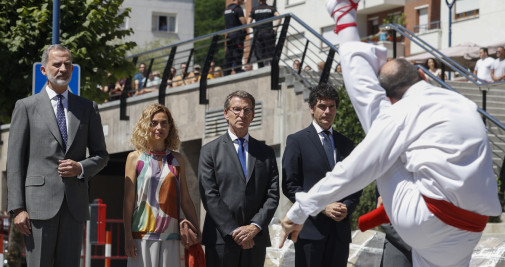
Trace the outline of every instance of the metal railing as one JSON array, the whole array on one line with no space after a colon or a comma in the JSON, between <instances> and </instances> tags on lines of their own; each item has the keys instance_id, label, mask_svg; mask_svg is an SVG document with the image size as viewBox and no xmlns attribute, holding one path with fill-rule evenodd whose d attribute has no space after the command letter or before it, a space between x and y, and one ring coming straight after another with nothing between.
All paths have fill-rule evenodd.
<instances>
[{"instance_id":1,"label":"metal railing","mask_svg":"<svg viewBox=\"0 0 505 267\"><path fill-rule=\"evenodd\" d=\"M413 27L414 33L422 33L430 30L439 29L441 28L441 24L439 19L438 21L433 21L429 23L420 25L417 25Z\"/></svg>"},{"instance_id":2,"label":"metal railing","mask_svg":"<svg viewBox=\"0 0 505 267\"><path fill-rule=\"evenodd\" d=\"M196 64L200 64L202 68L199 80L194 78L192 82L199 83L199 104L207 104L207 74L211 73L210 65L212 61L217 66L223 66L228 34L240 31L247 31L244 46L243 66L255 66L262 62L271 65L271 90L280 89L280 83L281 75L279 70L281 66L288 70L304 88L310 88L317 84L328 83L338 85L342 83L340 75L330 75L339 63L338 48L293 14L289 13L250 24L220 31L130 56L134 64L141 62L147 64L146 74L150 71L163 71L162 81L159 87L158 96L159 103L164 104L166 93L170 88L170 80L174 78L169 75L170 68L175 67L182 63L187 64L188 70ZM503 138L499 131L505 131L502 124L486 111L486 94L489 89L505 82L497 82L489 83L479 79L467 69L442 53L401 25L387 24L382 26L387 30L394 31L392 36L396 36L396 32L415 43L428 52L442 63L442 71L446 68L458 73L479 88L482 93L483 105L480 111L487 124L488 130L494 137L490 138L495 151L499 154L505 154L505 145L501 144ZM275 51L272 58L259 59L254 56L255 40L254 31L249 29L266 23L274 23L275 35ZM126 98L131 91L131 77L129 77L121 96L120 119L129 119L126 115ZM501 155L502 163L494 163L498 174L502 169L503 160ZM393 56L396 57L396 47L397 38L393 38ZM297 59L300 63L297 69L293 64ZM445 83L443 79L433 79ZM276 26L278 20L283 21Z\"/></svg>"},{"instance_id":3,"label":"metal railing","mask_svg":"<svg viewBox=\"0 0 505 267\"><path fill-rule=\"evenodd\" d=\"M166 93L176 86L174 79L169 70L175 67L180 74L180 63L186 63L188 72L197 64L201 65L201 72L198 79L194 77L185 80L184 84L189 83L198 83L200 92L199 97L199 104L207 104L207 79L212 77L207 74L217 74L211 70L211 62L214 62L215 66L225 66L224 56L229 33L247 31L244 46L244 56L241 67L248 69L254 67L259 67L263 64L271 66L271 88L275 90L279 89L280 75L279 70L281 66L288 66L297 77L308 87L324 82L341 83L337 80L331 78L330 73L339 63L335 58L337 48L293 14L285 14L260 21L254 23L220 31L133 55L128 57L136 65L142 63L146 64L145 77L150 72L158 71L163 74L158 89L158 102L164 105ZM275 32L275 44L273 56L269 58L257 58L256 53L257 45L255 33L252 29L267 23L273 23ZM139 93L132 89L132 75L126 79L120 99L120 120L129 120L126 112L127 104L126 99ZM293 62L296 58L301 61L299 70L292 69ZM144 87L147 83L147 78L143 83ZM221 69L225 72L231 68ZM276 26L278 21L282 22Z\"/></svg>"}]
</instances>

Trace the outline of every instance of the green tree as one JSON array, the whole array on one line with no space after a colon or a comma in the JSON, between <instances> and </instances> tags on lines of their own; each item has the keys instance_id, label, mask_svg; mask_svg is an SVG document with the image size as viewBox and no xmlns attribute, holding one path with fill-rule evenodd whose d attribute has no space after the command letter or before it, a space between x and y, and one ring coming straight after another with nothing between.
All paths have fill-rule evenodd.
<instances>
[{"instance_id":1,"label":"green tree","mask_svg":"<svg viewBox=\"0 0 505 267\"><path fill-rule=\"evenodd\" d=\"M97 85L107 84L107 72L112 73L111 79L118 77L124 77L134 71L134 67L125 58L126 53L135 46L135 42L125 42L120 40L132 33L132 29L120 29L120 26L129 15L130 9L119 10L123 0L66 0L61 2L60 11L60 43L72 50L74 63L80 64L81 70L81 95L100 103L108 96L97 89ZM0 113L0 123L9 123L11 113L16 100L28 96L31 92L33 63L40 61L43 49L52 43L52 0L32 0L18 1L0 0L0 60L4 63L0 65Z\"/></svg>"},{"instance_id":2,"label":"green tree","mask_svg":"<svg viewBox=\"0 0 505 267\"><path fill-rule=\"evenodd\" d=\"M340 98L340 102L334 124L335 129L346 136L353 141L355 145L359 144L365 136L364 132L350 100L344 85L337 88ZM358 217L376 208L375 181L363 189L363 192L358 205L352 215L351 220L351 226L353 230L357 228Z\"/></svg>"},{"instance_id":3,"label":"green tree","mask_svg":"<svg viewBox=\"0 0 505 267\"><path fill-rule=\"evenodd\" d=\"M194 33L196 37L216 32L225 29L224 17L224 13L226 1L224 0L194 0L195 10L195 26ZM206 58L211 39L195 43L195 53L194 57L196 62L203 64ZM218 64L224 61L224 52L223 45L218 46L219 50L214 54L214 61Z\"/></svg>"}]
</instances>

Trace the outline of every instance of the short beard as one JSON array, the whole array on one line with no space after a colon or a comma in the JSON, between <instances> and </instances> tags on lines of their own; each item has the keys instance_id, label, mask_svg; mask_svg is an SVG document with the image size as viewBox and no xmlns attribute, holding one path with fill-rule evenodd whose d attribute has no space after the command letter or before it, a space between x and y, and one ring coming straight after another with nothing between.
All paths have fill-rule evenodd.
<instances>
[{"instance_id":1,"label":"short beard","mask_svg":"<svg viewBox=\"0 0 505 267\"><path fill-rule=\"evenodd\" d=\"M71 77L65 80L57 79L56 77L49 75L48 73L47 78L49 82L58 86L64 86L68 85L71 79Z\"/></svg>"}]
</instances>

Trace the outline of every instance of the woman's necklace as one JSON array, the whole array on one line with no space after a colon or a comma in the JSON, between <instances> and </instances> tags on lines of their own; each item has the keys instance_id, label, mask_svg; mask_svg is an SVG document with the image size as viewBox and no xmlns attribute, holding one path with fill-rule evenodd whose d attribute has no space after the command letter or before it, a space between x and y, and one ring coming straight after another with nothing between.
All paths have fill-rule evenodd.
<instances>
[{"instance_id":1,"label":"woman's necklace","mask_svg":"<svg viewBox=\"0 0 505 267\"><path fill-rule=\"evenodd\" d=\"M160 151L162 152L157 151L153 151L151 150L146 153L156 156L164 156L168 153L165 151Z\"/></svg>"}]
</instances>

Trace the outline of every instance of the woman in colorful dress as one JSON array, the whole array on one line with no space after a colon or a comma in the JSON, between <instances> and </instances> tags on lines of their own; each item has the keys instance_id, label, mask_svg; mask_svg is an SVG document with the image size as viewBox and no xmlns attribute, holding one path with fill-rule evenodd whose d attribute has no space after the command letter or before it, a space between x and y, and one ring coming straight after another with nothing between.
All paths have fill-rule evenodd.
<instances>
[{"instance_id":1,"label":"woman in colorful dress","mask_svg":"<svg viewBox=\"0 0 505 267\"><path fill-rule=\"evenodd\" d=\"M125 179L123 213L125 236L125 251L128 257L128 266L164 266L177 267L182 266L179 251L179 220L181 207L187 219L197 228L198 241L202 241L195 208L188 191L185 174L185 164L181 154L173 151L179 147L180 140L171 113L164 105L152 104L143 111L133 130L131 141L137 150L128 155L125 170ZM183 244L187 247L190 244Z\"/></svg>"}]
</instances>

